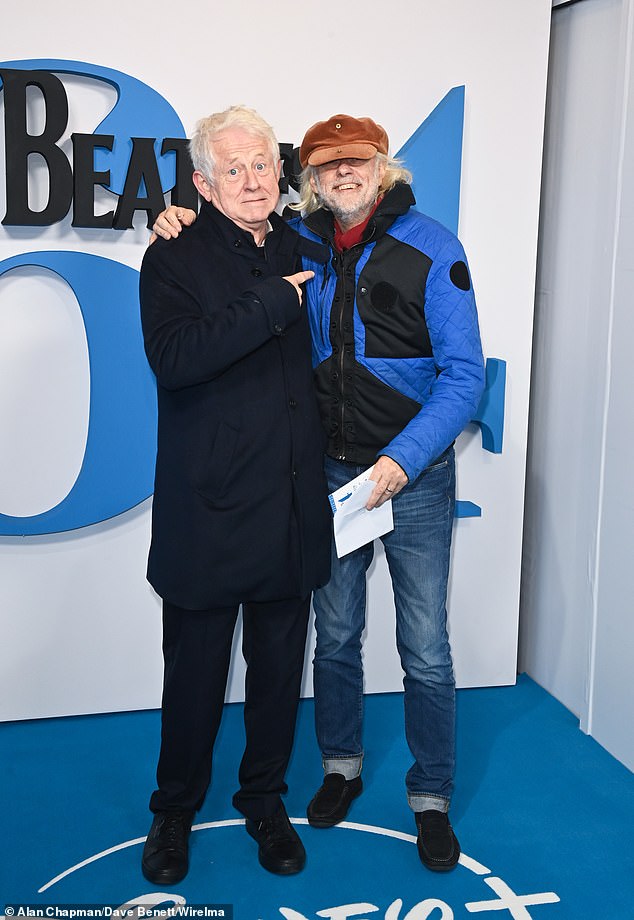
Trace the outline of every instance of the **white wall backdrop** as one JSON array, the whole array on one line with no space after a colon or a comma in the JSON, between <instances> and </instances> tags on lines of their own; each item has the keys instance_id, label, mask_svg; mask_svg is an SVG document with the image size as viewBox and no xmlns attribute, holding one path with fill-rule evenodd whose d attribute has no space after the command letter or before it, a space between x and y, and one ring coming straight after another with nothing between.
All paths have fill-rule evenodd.
<instances>
[{"instance_id":1,"label":"white wall backdrop","mask_svg":"<svg viewBox=\"0 0 634 920\"><path fill-rule=\"evenodd\" d=\"M106 12L60 0L52 16L50 4L34 0L26 7L12 7L3 13L2 60L53 58L85 61L136 76L170 101L189 133L198 117L241 101L255 107L274 125L280 140L298 144L308 124L339 111L370 115L387 128L395 152L454 85L466 86L460 233L468 254L478 300L485 355L507 361L506 420L502 455L483 452L475 425L459 439L458 497L482 506L482 517L457 521L450 596L450 623L458 683L462 686L511 683L515 680L527 420L542 139L551 0L422 0L402 5L392 20L383 3L322 1L317 8L281 0L271 6L247 0L239 7L212 6L196 0L177 9L165 2L111 0ZM149 535L150 501L108 521L61 535L0 538L0 718L13 719L154 707L161 701L160 605L144 578ZM86 445L88 372L85 331L72 291L45 272L28 270L0 278L0 513L24 516L51 508L73 484ZM0 260L27 251L70 249L95 254L138 268L149 236L140 213L132 231L81 230L70 226L70 216L49 228L0 227ZM384 562L379 551L372 574L366 647L367 690L400 690L402 680L393 641L393 610ZM64 77L71 114L64 151L70 154L70 131L91 133L114 104L114 90L89 86L78 77ZM241 698L242 669L238 659L232 671L229 699ZM4 216L6 192L0 184L0 211Z\"/></svg>"},{"instance_id":2,"label":"white wall backdrop","mask_svg":"<svg viewBox=\"0 0 634 920\"><path fill-rule=\"evenodd\" d=\"M581 726L630 767L634 769L634 694L631 677L634 637L632 606L631 550L634 540L634 486L632 478L632 305L634 294L634 75L632 66L633 0L585 0L553 13L538 272L522 591L520 666L580 717Z\"/></svg>"}]
</instances>

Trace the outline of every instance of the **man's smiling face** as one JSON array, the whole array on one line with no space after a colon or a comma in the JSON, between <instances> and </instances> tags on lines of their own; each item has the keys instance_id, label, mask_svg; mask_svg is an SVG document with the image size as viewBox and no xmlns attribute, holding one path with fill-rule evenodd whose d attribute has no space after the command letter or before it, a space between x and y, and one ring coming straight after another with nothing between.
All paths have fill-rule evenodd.
<instances>
[{"instance_id":1,"label":"man's smiling face","mask_svg":"<svg viewBox=\"0 0 634 920\"><path fill-rule=\"evenodd\" d=\"M311 188L322 204L332 212L343 230L349 229L363 222L374 206L385 170L385 161L375 156L371 159L343 158L315 167L310 180Z\"/></svg>"}]
</instances>

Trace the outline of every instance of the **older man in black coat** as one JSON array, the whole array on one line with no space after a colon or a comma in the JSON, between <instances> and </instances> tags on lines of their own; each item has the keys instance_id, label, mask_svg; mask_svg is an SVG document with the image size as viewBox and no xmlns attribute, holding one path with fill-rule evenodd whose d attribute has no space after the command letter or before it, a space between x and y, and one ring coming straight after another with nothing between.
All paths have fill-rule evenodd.
<instances>
[{"instance_id":1,"label":"older man in black coat","mask_svg":"<svg viewBox=\"0 0 634 920\"><path fill-rule=\"evenodd\" d=\"M201 807L210 779L212 750L222 711L234 629L240 603L243 609L243 651L247 666L245 714L246 744L233 803L245 816L247 831L257 840L261 865L284 875L301 870L306 855L280 801L294 733L311 591L328 580L330 518L322 466L323 438L312 385L309 332L300 287L313 273L299 271L307 244L273 212L278 200L279 150L271 128L252 110L238 106L200 121L191 143L195 185L204 201L196 226L169 246L160 240L146 252L141 272L141 305L146 351L158 381L159 426L152 538L147 576L163 600L163 643L165 670L162 710L162 741L157 774L158 786L149 803L155 816L141 862L146 878L157 884L171 884L183 878L188 868L188 839L194 812Z\"/></svg>"}]
</instances>

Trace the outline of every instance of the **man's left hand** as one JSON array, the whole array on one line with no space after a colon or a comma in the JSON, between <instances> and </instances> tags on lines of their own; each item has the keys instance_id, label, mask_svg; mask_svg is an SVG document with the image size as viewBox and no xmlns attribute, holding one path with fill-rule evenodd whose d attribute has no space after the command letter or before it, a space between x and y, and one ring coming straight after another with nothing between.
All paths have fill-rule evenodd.
<instances>
[{"instance_id":1,"label":"man's left hand","mask_svg":"<svg viewBox=\"0 0 634 920\"><path fill-rule=\"evenodd\" d=\"M371 510L376 507L380 507L385 502L401 491L408 481L408 477L399 464L387 456L381 456L375 464L370 475L370 480L375 481L376 485L366 505L366 510Z\"/></svg>"}]
</instances>

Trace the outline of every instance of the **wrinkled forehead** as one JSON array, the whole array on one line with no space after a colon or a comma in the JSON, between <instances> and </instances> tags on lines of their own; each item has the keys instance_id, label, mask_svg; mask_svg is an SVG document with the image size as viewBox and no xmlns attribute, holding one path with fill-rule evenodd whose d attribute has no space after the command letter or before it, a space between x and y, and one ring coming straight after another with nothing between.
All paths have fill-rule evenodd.
<instances>
[{"instance_id":1,"label":"wrinkled forehead","mask_svg":"<svg viewBox=\"0 0 634 920\"><path fill-rule=\"evenodd\" d=\"M250 160L254 157L261 156L271 160L272 151L269 139L263 134L236 127L223 129L215 134L209 140L209 146L215 159L224 161L245 160Z\"/></svg>"}]
</instances>

